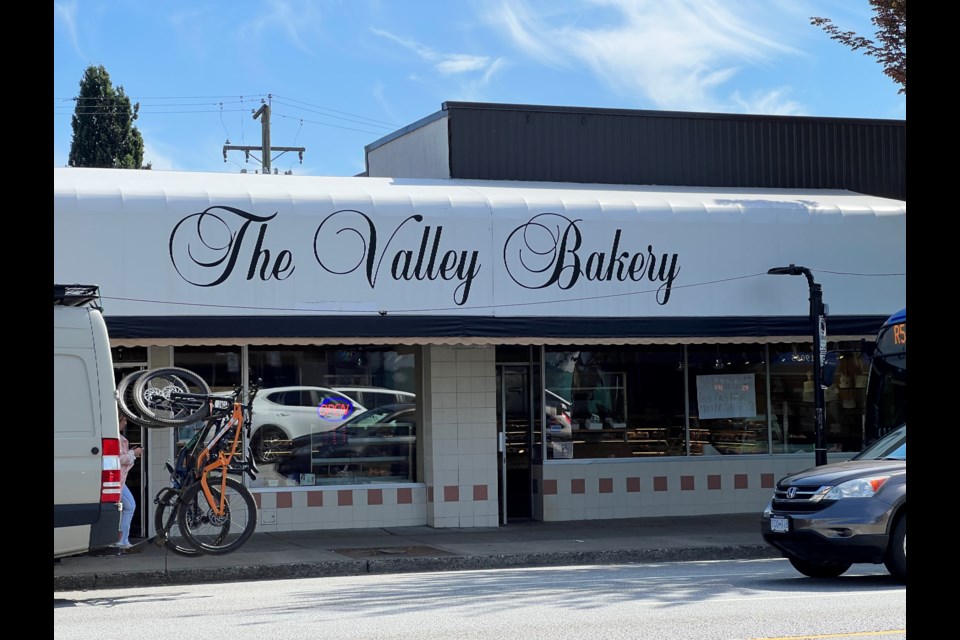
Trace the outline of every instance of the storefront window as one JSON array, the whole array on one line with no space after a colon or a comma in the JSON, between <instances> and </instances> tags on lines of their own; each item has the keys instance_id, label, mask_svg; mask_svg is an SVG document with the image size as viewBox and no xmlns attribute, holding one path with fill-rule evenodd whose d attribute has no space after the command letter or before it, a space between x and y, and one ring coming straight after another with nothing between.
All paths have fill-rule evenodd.
<instances>
[{"instance_id":1,"label":"storefront window","mask_svg":"<svg viewBox=\"0 0 960 640\"><path fill-rule=\"evenodd\" d=\"M813 374L813 355L810 345L782 344L770 344L771 358L770 372L771 382L772 436L774 453L814 452L815 443L815 404ZM835 373L824 390L824 434L828 451L858 452L864 446L862 429L868 365L862 355L859 342L828 344L831 353L835 353Z\"/></svg>"},{"instance_id":2,"label":"storefront window","mask_svg":"<svg viewBox=\"0 0 960 640\"><path fill-rule=\"evenodd\" d=\"M682 369L683 351L681 346L650 345L629 347L544 348L544 405L546 416L546 459L593 458L632 458L655 455L667 455L684 426L683 373Z\"/></svg>"},{"instance_id":3,"label":"storefront window","mask_svg":"<svg viewBox=\"0 0 960 640\"><path fill-rule=\"evenodd\" d=\"M195 371L208 382L214 392L228 392L241 382L242 365L249 367L249 381L262 381L254 403L249 444L260 471L256 480L245 479L250 487L303 486L415 481L417 439L415 378L417 348L347 347L330 348L271 346L247 348L247 365L243 365L241 349L185 348L175 350L175 365ZM178 449L191 439L200 425L176 429Z\"/></svg>"},{"instance_id":4,"label":"storefront window","mask_svg":"<svg viewBox=\"0 0 960 640\"><path fill-rule=\"evenodd\" d=\"M689 345L687 363L688 372L687 381L690 410L689 451L691 455L768 453L768 434L765 351L762 345Z\"/></svg>"},{"instance_id":5,"label":"storefront window","mask_svg":"<svg viewBox=\"0 0 960 640\"><path fill-rule=\"evenodd\" d=\"M645 456L726 455L814 452L814 408L812 350L809 344L748 344L614 347L546 347L544 354L544 392L546 459L605 458L637 458ZM828 343L836 373L828 380L830 366L824 368L825 437L829 451L855 452L861 449L867 365L859 342Z\"/></svg>"}]
</instances>

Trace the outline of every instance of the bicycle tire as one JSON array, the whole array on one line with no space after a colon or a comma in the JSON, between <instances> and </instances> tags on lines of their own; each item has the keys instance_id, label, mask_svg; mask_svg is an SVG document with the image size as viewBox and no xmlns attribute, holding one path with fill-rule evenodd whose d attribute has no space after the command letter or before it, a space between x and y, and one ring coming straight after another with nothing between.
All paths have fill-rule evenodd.
<instances>
[{"instance_id":1,"label":"bicycle tire","mask_svg":"<svg viewBox=\"0 0 960 640\"><path fill-rule=\"evenodd\" d=\"M155 500L157 507L155 514L155 529L157 537L162 537L165 548L174 553L182 556L193 557L200 555L200 551L194 546L189 541L180 531L178 519L179 501L175 491L171 490L172 496Z\"/></svg>"},{"instance_id":2,"label":"bicycle tire","mask_svg":"<svg viewBox=\"0 0 960 640\"><path fill-rule=\"evenodd\" d=\"M167 427L168 425L155 422L147 418L137 411L134 396L135 381L147 370L138 370L125 376L117 385L115 395L120 412L131 421L140 426L147 428L152 428Z\"/></svg>"},{"instance_id":3,"label":"bicycle tire","mask_svg":"<svg viewBox=\"0 0 960 640\"><path fill-rule=\"evenodd\" d=\"M195 482L185 488L180 498L183 504L190 504L196 501L201 508L202 513L195 514L191 522L189 510L178 509L178 522L181 532L193 546L202 552L215 555L227 554L239 548L250 538L256 527L258 516L258 510L253 495L240 481L228 476L226 480L226 513L222 516L215 516L203 493L200 481ZM221 475L208 477L208 483L215 498L219 500L219 494Z\"/></svg>"},{"instance_id":4,"label":"bicycle tire","mask_svg":"<svg viewBox=\"0 0 960 640\"><path fill-rule=\"evenodd\" d=\"M209 402L205 400L171 398L172 393L187 393L199 395L210 395L209 386L200 376L189 370L177 367L162 367L144 372L136 378L134 385L133 398L138 410L152 424L144 425L149 428L157 426L185 426L206 418L209 413Z\"/></svg>"}]
</instances>

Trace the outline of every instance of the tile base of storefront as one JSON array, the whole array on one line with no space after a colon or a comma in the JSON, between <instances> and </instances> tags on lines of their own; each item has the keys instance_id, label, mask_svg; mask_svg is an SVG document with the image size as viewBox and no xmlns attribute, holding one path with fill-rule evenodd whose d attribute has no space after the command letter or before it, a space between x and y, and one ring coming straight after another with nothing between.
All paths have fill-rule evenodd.
<instances>
[{"instance_id":1,"label":"tile base of storefront","mask_svg":"<svg viewBox=\"0 0 960 640\"><path fill-rule=\"evenodd\" d=\"M759 515L771 497L776 479L814 465L811 457L766 457L753 459L737 456L729 459L676 459L660 461L608 460L589 460L554 463L536 467L534 471L535 494L534 505L534 519L554 521L725 514L755 512Z\"/></svg>"}]
</instances>

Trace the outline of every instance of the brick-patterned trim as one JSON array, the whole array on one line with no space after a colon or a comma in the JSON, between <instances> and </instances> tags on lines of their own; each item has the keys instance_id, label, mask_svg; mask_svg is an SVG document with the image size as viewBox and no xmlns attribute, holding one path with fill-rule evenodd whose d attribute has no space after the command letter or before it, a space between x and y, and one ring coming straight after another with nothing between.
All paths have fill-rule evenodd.
<instances>
[{"instance_id":1,"label":"brick-patterned trim","mask_svg":"<svg viewBox=\"0 0 960 640\"><path fill-rule=\"evenodd\" d=\"M761 476L761 488L768 489L773 489L775 486L775 478L774 474L770 473L762 473Z\"/></svg>"},{"instance_id":2,"label":"brick-patterned trim","mask_svg":"<svg viewBox=\"0 0 960 640\"><path fill-rule=\"evenodd\" d=\"M749 487L748 474L734 474L734 489L748 489Z\"/></svg>"},{"instance_id":3,"label":"brick-patterned trim","mask_svg":"<svg viewBox=\"0 0 960 640\"><path fill-rule=\"evenodd\" d=\"M484 484L478 484L473 486L473 501L484 501L488 500L488 486Z\"/></svg>"},{"instance_id":4,"label":"brick-patterned trim","mask_svg":"<svg viewBox=\"0 0 960 640\"><path fill-rule=\"evenodd\" d=\"M443 496L444 502L459 502L459 486L455 485L445 485L444 487Z\"/></svg>"},{"instance_id":5,"label":"brick-patterned trim","mask_svg":"<svg viewBox=\"0 0 960 640\"><path fill-rule=\"evenodd\" d=\"M570 480L571 492L573 494L585 494L585 479L581 478L575 478Z\"/></svg>"},{"instance_id":6,"label":"brick-patterned trim","mask_svg":"<svg viewBox=\"0 0 960 640\"><path fill-rule=\"evenodd\" d=\"M641 483L639 477L626 477L626 492L637 492L641 491Z\"/></svg>"},{"instance_id":7,"label":"brick-patterned trim","mask_svg":"<svg viewBox=\"0 0 960 640\"><path fill-rule=\"evenodd\" d=\"M292 493L288 491L286 492L278 492L276 495L276 508L282 508L287 509L292 508L293 504Z\"/></svg>"},{"instance_id":8,"label":"brick-patterned trim","mask_svg":"<svg viewBox=\"0 0 960 640\"><path fill-rule=\"evenodd\" d=\"M695 482L695 477L691 475L680 475L680 487L681 491L692 491L696 489Z\"/></svg>"},{"instance_id":9,"label":"brick-patterned trim","mask_svg":"<svg viewBox=\"0 0 960 640\"><path fill-rule=\"evenodd\" d=\"M337 501L338 506L353 506L353 490L337 490Z\"/></svg>"},{"instance_id":10,"label":"brick-patterned trim","mask_svg":"<svg viewBox=\"0 0 960 640\"><path fill-rule=\"evenodd\" d=\"M722 487L722 476L718 474L712 474L707 476L707 486L708 490L720 490Z\"/></svg>"},{"instance_id":11,"label":"brick-patterned trim","mask_svg":"<svg viewBox=\"0 0 960 640\"><path fill-rule=\"evenodd\" d=\"M654 476L653 481L653 487L655 492L662 492L668 490L668 476Z\"/></svg>"},{"instance_id":12,"label":"brick-patterned trim","mask_svg":"<svg viewBox=\"0 0 960 640\"><path fill-rule=\"evenodd\" d=\"M558 483L556 479L543 479L543 491L544 495L558 495Z\"/></svg>"},{"instance_id":13,"label":"brick-patterned trim","mask_svg":"<svg viewBox=\"0 0 960 640\"><path fill-rule=\"evenodd\" d=\"M320 491L309 491L307 494L307 507L323 507L323 498L324 492Z\"/></svg>"},{"instance_id":14,"label":"brick-patterned trim","mask_svg":"<svg viewBox=\"0 0 960 640\"><path fill-rule=\"evenodd\" d=\"M613 478L599 478L599 491L601 494L606 493L613 493Z\"/></svg>"},{"instance_id":15,"label":"brick-patterned trim","mask_svg":"<svg viewBox=\"0 0 960 640\"><path fill-rule=\"evenodd\" d=\"M383 489L367 489L367 505L383 505Z\"/></svg>"},{"instance_id":16,"label":"brick-patterned trim","mask_svg":"<svg viewBox=\"0 0 960 640\"><path fill-rule=\"evenodd\" d=\"M413 504L413 490L408 487L404 488L397 488L397 504Z\"/></svg>"}]
</instances>

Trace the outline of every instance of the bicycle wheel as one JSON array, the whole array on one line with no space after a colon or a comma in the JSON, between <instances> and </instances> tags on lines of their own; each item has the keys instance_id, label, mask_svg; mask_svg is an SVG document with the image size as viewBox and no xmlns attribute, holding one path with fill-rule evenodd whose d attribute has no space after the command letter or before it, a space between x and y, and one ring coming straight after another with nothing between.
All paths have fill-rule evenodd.
<instances>
[{"instance_id":1,"label":"bicycle wheel","mask_svg":"<svg viewBox=\"0 0 960 640\"><path fill-rule=\"evenodd\" d=\"M168 425L158 423L148 419L137 410L134 398L134 392L135 382L146 370L139 370L126 375L117 385L115 395L120 412L130 420L138 425L148 428L167 427Z\"/></svg>"},{"instance_id":2,"label":"bicycle wheel","mask_svg":"<svg viewBox=\"0 0 960 640\"><path fill-rule=\"evenodd\" d=\"M202 552L217 555L229 553L243 545L254 532L258 516L256 503L251 493L241 482L228 476L226 480L225 511L221 516L216 515L208 503L199 481L193 483L185 489L181 497L181 505L196 505L196 509L179 509L178 522L181 532L191 544ZM215 500L219 503L221 476L209 476L208 482Z\"/></svg>"},{"instance_id":3,"label":"bicycle wheel","mask_svg":"<svg viewBox=\"0 0 960 640\"><path fill-rule=\"evenodd\" d=\"M155 527L157 539L162 539L165 547L172 552L182 556L190 557L199 555L200 551L194 546L181 534L178 522L178 513L180 505L177 493L174 489L165 489L166 495L159 496L155 501L157 508L155 514Z\"/></svg>"},{"instance_id":4,"label":"bicycle wheel","mask_svg":"<svg viewBox=\"0 0 960 640\"><path fill-rule=\"evenodd\" d=\"M152 424L144 425L149 428L157 426L184 426L204 419L209 413L209 404L206 398L177 398L175 394L182 393L206 396L210 394L209 386L200 376L189 370L176 367L164 367L147 371L138 376L134 384L133 399L139 411Z\"/></svg>"}]
</instances>

